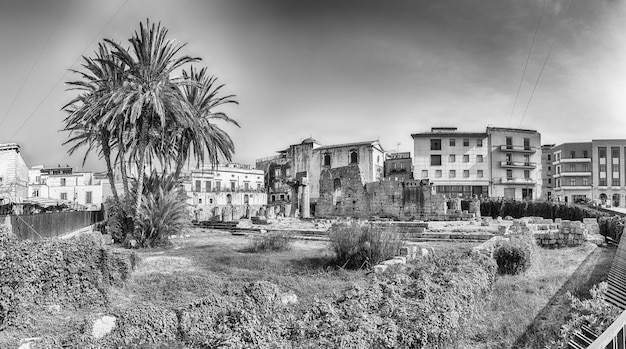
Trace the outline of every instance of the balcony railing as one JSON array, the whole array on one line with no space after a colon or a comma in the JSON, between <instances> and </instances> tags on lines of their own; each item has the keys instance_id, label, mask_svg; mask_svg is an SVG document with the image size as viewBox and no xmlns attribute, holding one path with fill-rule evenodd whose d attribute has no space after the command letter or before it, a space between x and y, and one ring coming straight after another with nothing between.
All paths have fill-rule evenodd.
<instances>
[{"instance_id":1,"label":"balcony railing","mask_svg":"<svg viewBox=\"0 0 626 349\"><path fill-rule=\"evenodd\" d=\"M565 177L584 176L589 177L592 175L591 171L560 171L562 172L554 175L555 178L560 177Z\"/></svg>"},{"instance_id":2,"label":"balcony railing","mask_svg":"<svg viewBox=\"0 0 626 349\"><path fill-rule=\"evenodd\" d=\"M514 152L531 153L535 153L537 149L536 148L536 147L527 146L509 145L501 145L499 150L506 152Z\"/></svg>"},{"instance_id":3,"label":"balcony railing","mask_svg":"<svg viewBox=\"0 0 626 349\"><path fill-rule=\"evenodd\" d=\"M527 185L529 184L534 185L538 182L537 181L530 178L510 177L504 177L500 178L500 184L520 184Z\"/></svg>"},{"instance_id":4,"label":"balcony railing","mask_svg":"<svg viewBox=\"0 0 626 349\"><path fill-rule=\"evenodd\" d=\"M521 161L523 162L515 161L501 161L500 163L501 167L506 168L517 168L534 169L537 167L535 162L527 162Z\"/></svg>"}]
</instances>

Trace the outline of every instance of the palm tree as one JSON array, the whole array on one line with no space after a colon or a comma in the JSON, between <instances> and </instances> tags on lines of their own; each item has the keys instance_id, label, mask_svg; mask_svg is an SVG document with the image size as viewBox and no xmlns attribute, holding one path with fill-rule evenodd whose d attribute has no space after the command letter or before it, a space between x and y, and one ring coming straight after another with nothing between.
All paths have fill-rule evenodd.
<instances>
[{"instance_id":1,"label":"palm tree","mask_svg":"<svg viewBox=\"0 0 626 349\"><path fill-rule=\"evenodd\" d=\"M184 65L200 59L188 56L176 57L184 45L180 45L171 40L166 40L168 30L160 24L156 25L147 20L145 25L140 22L140 29L129 40L131 45L128 50L110 39L104 41L113 47L113 56L126 66L124 85L114 93L114 101L117 108L115 115L123 115L126 119L124 124L128 126L129 143L134 151L130 154L137 163L137 181L135 209L137 213L141 206L144 175L148 149L153 146L165 150L165 143L160 136L160 132L165 130L168 124L176 124L189 113L187 106L181 93L180 87L184 84L183 78L171 78L173 72Z\"/></svg>"},{"instance_id":2,"label":"palm tree","mask_svg":"<svg viewBox=\"0 0 626 349\"><path fill-rule=\"evenodd\" d=\"M176 149L175 173L174 177L179 179L184 163L188 160L190 155L194 156L198 163L204 163L206 154L211 165L216 165L220 158L230 161L234 152L234 144L227 133L215 125L213 121L220 120L240 127L237 122L222 112L217 112L213 110L221 105L232 103L238 104L233 95L220 97L219 93L224 85L216 85L217 77L207 75L206 67L198 71L192 65L189 72L183 71L183 78L194 83L183 85L183 95L190 108L191 114L182 123L177 124L178 128L173 130Z\"/></svg>"}]
</instances>

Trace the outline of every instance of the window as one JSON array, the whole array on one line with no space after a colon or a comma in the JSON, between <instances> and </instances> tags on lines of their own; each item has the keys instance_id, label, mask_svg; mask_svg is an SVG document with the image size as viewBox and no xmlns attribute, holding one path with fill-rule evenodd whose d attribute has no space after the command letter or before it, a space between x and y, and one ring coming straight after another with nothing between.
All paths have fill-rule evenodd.
<instances>
[{"instance_id":1,"label":"window","mask_svg":"<svg viewBox=\"0 0 626 349\"><path fill-rule=\"evenodd\" d=\"M441 155L431 155L431 166L437 166L441 165Z\"/></svg>"},{"instance_id":2,"label":"window","mask_svg":"<svg viewBox=\"0 0 626 349\"><path fill-rule=\"evenodd\" d=\"M405 165L402 161L400 164L400 169L404 169L405 167Z\"/></svg>"},{"instance_id":3,"label":"window","mask_svg":"<svg viewBox=\"0 0 626 349\"><path fill-rule=\"evenodd\" d=\"M236 183L233 181L230 182L230 187L231 191L235 191L235 189Z\"/></svg>"},{"instance_id":4,"label":"window","mask_svg":"<svg viewBox=\"0 0 626 349\"><path fill-rule=\"evenodd\" d=\"M582 185L584 186L588 186L589 184L589 179L586 177L582 179Z\"/></svg>"},{"instance_id":5,"label":"window","mask_svg":"<svg viewBox=\"0 0 626 349\"><path fill-rule=\"evenodd\" d=\"M530 144L530 139L528 138L524 138L524 150L529 150L531 149Z\"/></svg>"},{"instance_id":6,"label":"window","mask_svg":"<svg viewBox=\"0 0 626 349\"><path fill-rule=\"evenodd\" d=\"M422 172L421 177L424 178L428 178L428 170L422 170Z\"/></svg>"},{"instance_id":7,"label":"window","mask_svg":"<svg viewBox=\"0 0 626 349\"><path fill-rule=\"evenodd\" d=\"M483 145L483 139L477 139L477 147L482 147Z\"/></svg>"},{"instance_id":8,"label":"window","mask_svg":"<svg viewBox=\"0 0 626 349\"><path fill-rule=\"evenodd\" d=\"M351 152L350 150L350 164L357 164L358 162L358 152L356 150L352 150Z\"/></svg>"},{"instance_id":9,"label":"window","mask_svg":"<svg viewBox=\"0 0 626 349\"><path fill-rule=\"evenodd\" d=\"M602 164L599 166L600 172L606 172L606 164Z\"/></svg>"},{"instance_id":10,"label":"window","mask_svg":"<svg viewBox=\"0 0 626 349\"><path fill-rule=\"evenodd\" d=\"M557 174L560 174L561 172L561 166L557 166L556 169Z\"/></svg>"},{"instance_id":11,"label":"window","mask_svg":"<svg viewBox=\"0 0 626 349\"><path fill-rule=\"evenodd\" d=\"M450 154L449 157L449 162L451 163L455 162L456 156L455 158L455 154Z\"/></svg>"},{"instance_id":12,"label":"window","mask_svg":"<svg viewBox=\"0 0 626 349\"><path fill-rule=\"evenodd\" d=\"M612 178L612 186L620 186L620 179L618 178Z\"/></svg>"},{"instance_id":13,"label":"window","mask_svg":"<svg viewBox=\"0 0 626 349\"><path fill-rule=\"evenodd\" d=\"M213 204L213 200L211 197L209 200L210 205L211 204Z\"/></svg>"},{"instance_id":14,"label":"window","mask_svg":"<svg viewBox=\"0 0 626 349\"><path fill-rule=\"evenodd\" d=\"M477 162L481 162L482 164L483 160L483 155L477 155L476 160Z\"/></svg>"},{"instance_id":15,"label":"window","mask_svg":"<svg viewBox=\"0 0 626 349\"><path fill-rule=\"evenodd\" d=\"M548 166L548 171L551 171L551 166Z\"/></svg>"},{"instance_id":16,"label":"window","mask_svg":"<svg viewBox=\"0 0 626 349\"><path fill-rule=\"evenodd\" d=\"M469 178L469 170L463 170L463 178Z\"/></svg>"},{"instance_id":17,"label":"window","mask_svg":"<svg viewBox=\"0 0 626 349\"><path fill-rule=\"evenodd\" d=\"M393 164L393 168L394 170L397 169L397 164L395 161Z\"/></svg>"},{"instance_id":18,"label":"window","mask_svg":"<svg viewBox=\"0 0 626 349\"><path fill-rule=\"evenodd\" d=\"M611 150L612 158L617 159L619 159L619 148L617 147L611 147Z\"/></svg>"},{"instance_id":19,"label":"window","mask_svg":"<svg viewBox=\"0 0 626 349\"><path fill-rule=\"evenodd\" d=\"M92 192L90 191L86 191L85 194L85 203L87 204L91 204L92 202Z\"/></svg>"},{"instance_id":20,"label":"window","mask_svg":"<svg viewBox=\"0 0 626 349\"><path fill-rule=\"evenodd\" d=\"M574 159L575 157L576 159L576 155L575 151L570 151L570 158Z\"/></svg>"},{"instance_id":21,"label":"window","mask_svg":"<svg viewBox=\"0 0 626 349\"><path fill-rule=\"evenodd\" d=\"M60 193L60 199L63 200L67 200L67 193L63 192L64 193Z\"/></svg>"},{"instance_id":22,"label":"window","mask_svg":"<svg viewBox=\"0 0 626 349\"><path fill-rule=\"evenodd\" d=\"M569 167L569 172L574 172L576 171L576 167L575 164L570 164Z\"/></svg>"},{"instance_id":23,"label":"window","mask_svg":"<svg viewBox=\"0 0 626 349\"><path fill-rule=\"evenodd\" d=\"M275 177L280 177L280 169L276 168L278 169L275 169L274 174Z\"/></svg>"},{"instance_id":24,"label":"window","mask_svg":"<svg viewBox=\"0 0 626 349\"><path fill-rule=\"evenodd\" d=\"M455 139L449 139L449 146L455 146Z\"/></svg>"},{"instance_id":25,"label":"window","mask_svg":"<svg viewBox=\"0 0 626 349\"><path fill-rule=\"evenodd\" d=\"M442 176L442 171L440 170L436 170L435 173L435 177L437 178L441 178Z\"/></svg>"},{"instance_id":26,"label":"window","mask_svg":"<svg viewBox=\"0 0 626 349\"><path fill-rule=\"evenodd\" d=\"M244 182L244 190L247 191L251 188L250 187L249 182Z\"/></svg>"},{"instance_id":27,"label":"window","mask_svg":"<svg viewBox=\"0 0 626 349\"><path fill-rule=\"evenodd\" d=\"M505 156L506 161L508 165L512 164L512 154L510 153L506 153Z\"/></svg>"},{"instance_id":28,"label":"window","mask_svg":"<svg viewBox=\"0 0 626 349\"><path fill-rule=\"evenodd\" d=\"M583 158L588 158L588 152L589 151L585 150L583 152Z\"/></svg>"},{"instance_id":29,"label":"window","mask_svg":"<svg viewBox=\"0 0 626 349\"><path fill-rule=\"evenodd\" d=\"M66 178L61 178L60 180L61 184L59 185L63 186L66 186Z\"/></svg>"},{"instance_id":30,"label":"window","mask_svg":"<svg viewBox=\"0 0 626 349\"><path fill-rule=\"evenodd\" d=\"M513 147L513 142L512 137L506 137L506 148L508 149L512 149Z\"/></svg>"},{"instance_id":31,"label":"window","mask_svg":"<svg viewBox=\"0 0 626 349\"><path fill-rule=\"evenodd\" d=\"M201 190L201 182L200 180L196 180L195 183L195 192L200 192Z\"/></svg>"},{"instance_id":32,"label":"window","mask_svg":"<svg viewBox=\"0 0 626 349\"><path fill-rule=\"evenodd\" d=\"M465 163L469 162L469 155L463 155L463 162L467 162Z\"/></svg>"},{"instance_id":33,"label":"window","mask_svg":"<svg viewBox=\"0 0 626 349\"><path fill-rule=\"evenodd\" d=\"M526 179L530 179L530 170L524 170L524 178Z\"/></svg>"},{"instance_id":34,"label":"window","mask_svg":"<svg viewBox=\"0 0 626 349\"><path fill-rule=\"evenodd\" d=\"M548 184L551 184L552 183L552 179L550 178L548 178Z\"/></svg>"},{"instance_id":35,"label":"window","mask_svg":"<svg viewBox=\"0 0 626 349\"><path fill-rule=\"evenodd\" d=\"M38 197L39 195L39 190L34 190L32 196L34 197Z\"/></svg>"},{"instance_id":36,"label":"window","mask_svg":"<svg viewBox=\"0 0 626 349\"><path fill-rule=\"evenodd\" d=\"M582 164L582 172L588 172L588 165L586 164Z\"/></svg>"},{"instance_id":37,"label":"window","mask_svg":"<svg viewBox=\"0 0 626 349\"><path fill-rule=\"evenodd\" d=\"M513 171L511 170L507 170L506 172L506 176L508 179L512 179L513 177Z\"/></svg>"},{"instance_id":38,"label":"window","mask_svg":"<svg viewBox=\"0 0 626 349\"><path fill-rule=\"evenodd\" d=\"M468 147L469 145L469 139L463 139L463 145L464 147Z\"/></svg>"},{"instance_id":39,"label":"window","mask_svg":"<svg viewBox=\"0 0 626 349\"><path fill-rule=\"evenodd\" d=\"M450 170L449 173L449 178L456 178L456 170Z\"/></svg>"},{"instance_id":40,"label":"window","mask_svg":"<svg viewBox=\"0 0 626 349\"><path fill-rule=\"evenodd\" d=\"M530 156L528 155L524 155L524 165L526 166L530 166Z\"/></svg>"},{"instance_id":41,"label":"window","mask_svg":"<svg viewBox=\"0 0 626 349\"><path fill-rule=\"evenodd\" d=\"M615 173L619 173L619 164L612 164L612 171Z\"/></svg>"},{"instance_id":42,"label":"window","mask_svg":"<svg viewBox=\"0 0 626 349\"><path fill-rule=\"evenodd\" d=\"M280 194L280 200L284 200L285 199L285 195L284 194Z\"/></svg>"},{"instance_id":43,"label":"window","mask_svg":"<svg viewBox=\"0 0 626 349\"><path fill-rule=\"evenodd\" d=\"M290 177L291 175L291 169L289 168L288 167L285 171L286 177ZM247 178L247 176L244 177Z\"/></svg>"},{"instance_id":44,"label":"window","mask_svg":"<svg viewBox=\"0 0 626 349\"><path fill-rule=\"evenodd\" d=\"M599 146L598 151L599 158L606 158L606 147L600 147Z\"/></svg>"},{"instance_id":45,"label":"window","mask_svg":"<svg viewBox=\"0 0 626 349\"><path fill-rule=\"evenodd\" d=\"M431 139L430 142L431 148L429 149L434 150L441 150L441 139Z\"/></svg>"},{"instance_id":46,"label":"window","mask_svg":"<svg viewBox=\"0 0 626 349\"><path fill-rule=\"evenodd\" d=\"M206 192L210 192L211 190L211 182L209 181L205 181L205 190Z\"/></svg>"},{"instance_id":47,"label":"window","mask_svg":"<svg viewBox=\"0 0 626 349\"><path fill-rule=\"evenodd\" d=\"M257 183L257 190L261 190L261 183Z\"/></svg>"},{"instance_id":48,"label":"window","mask_svg":"<svg viewBox=\"0 0 626 349\"><path fill-rule=\"evenodd\" d=\"M547 156L547 160L550 161L551 161L551 156L549 153Z\"/></svg>"},{"instance_id":49,"label":"window","mask_svg":"<svg viewBox=\"0 0 626 349\"><path fill-rule=\"evenodd\" d=\"M576 186L576 179L574 178L570 178L570 186Z\"/></svg>"},{"instance_id":50,"label":"window","mask_svg":"<svg viewBox=\"0 0 626 349\"><path fill-rule=\"evenodd\" d=\"M483 170L477 170L477 177L479 178L483 178Z\"/></svg>"},{"instance_id":51,"label":"window","mask_svg":"<svg viewBox=\"0 0 626 349\"><path fill-rule=\"evenodd\" d=\"M199 198L198 201L199 204L202 204L202 198Z\"/></svg>"},{"instance_id":52,"label":"window","mask_svg":"<svg viewBox=\"0 0 626 349\"><path fill-rule=\"evenodd\" d=\"M324 154L323 159L323 165L326 166L330 166L331 164L331 158L330 154L326 153L328 154Z\"/></svg>"},{"instance_id":53,"label":"window","mask_svg":"<svg viewBox=\"0 0 626 349\"><path fill-rule=\"evenodd\" d=\"M560 187L561 185L561 180L560 179L556 179L556 187Z\"/></svg>"},{"instance_id":54,"label":"window","mask_svg":"<svg viewBox=\"0 0 626 349\"><path fill-rule=\"evenodd\" d=\"M599 182L599 186L605 186L603 187L607 186L607 182L606 178L600 178Z\"/></svg>"},{"instance_id":55,"label":"window","mask_svg":"<svg viewBox=\"0 0 626 349\"><path fill-rule=\"evenodd\" d=\"M216 181L216 185L214 186L216 186L216 190L219 191L221 190L221 181L217 180L219 181Z\"/></svg>"}]
</instances>

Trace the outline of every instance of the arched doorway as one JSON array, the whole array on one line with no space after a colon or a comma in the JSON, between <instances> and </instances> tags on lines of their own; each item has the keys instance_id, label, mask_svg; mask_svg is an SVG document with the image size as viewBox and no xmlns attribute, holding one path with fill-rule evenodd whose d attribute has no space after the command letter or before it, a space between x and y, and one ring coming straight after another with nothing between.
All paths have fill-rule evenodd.
<instances>
[{"instance_id":1,"label":"arched doorway","mask_svg":"<svg viewBox=\"0 0 626 349\"><path fill-rule=\"evenodd\" d=\"M619 207L620 205L620 194L616 194L618 193L612 195L612 206L615 207Z\"/></svg>"},{"instance_id":2,"label":"arched doorway","mask_svg":"<svg viewBox=\"0 0 626 349\"><path fill-rule=\"evenodd\" d=\"M231 204L232 202L232 196L231 194L227 194L226 199L227 197L227 204Z\"/></svg>"},{"instance_id":3,"label":"arched doorway","mask_svg":"<svg viewBox=\"0 0 626 349\"><path fill-rule=\"evenodd\" d=\"M599 199L600 197L601 204L605 205L607 201L607 195L605 193L601 193L603 194L600 194Z\"/></svg>"}]
</instances>

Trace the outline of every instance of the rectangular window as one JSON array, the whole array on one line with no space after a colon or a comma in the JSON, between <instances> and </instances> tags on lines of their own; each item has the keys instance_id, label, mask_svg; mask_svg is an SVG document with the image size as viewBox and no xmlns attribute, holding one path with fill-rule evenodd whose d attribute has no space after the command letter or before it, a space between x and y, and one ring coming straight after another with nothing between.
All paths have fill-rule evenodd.
<instances>
[{"instance_id":1,"label":"rectangular window","mask_svg":"<svg viewBox=\"0 0 626 349\"><path fill-rule=\"evenodd\" d=\"M456 170L450 170L449 173L449 178L456 178Z\"/></svg>"},{"instance_id":2,"label":"rectangular window","mask_svg":"<svg viewBox=\"0 0 626 349\"><path fill-rule=\"evenodd\" d=\"M33 197L38 197L39 195L39 190L34 190L33 193Z\"/></svg>"},{"instance_id":3,"label":"rectangular window","mask_svg":"<svg viewBox=\"0 0 626 349\"><path fill-rule=\"evenodd\" d=\"M216 186L216 190L219 191L221 190L221 181L217 180L219 181L216 181L216 185L214 186Z\"/></svg>"},{"instance_id":4,"label":"rectangular window","mask_svg":"<svg viewBox=\"0 0 626 349\"><path fill-rule=\"evenodd\" d=\"M601 164L599 167L600 172L606 172L606 164Z\"/></svg>"},{"instance_id":5,"label":"rectangular window","mask_svg":"<svg viewBox=\"0 0 626 349\"><path fill-rule=\"evenodd\" d=\"M67 200L67 193L63 192L64 193L60 193L60 199L63 200Z\"/></svg>"},{"instance_id":6,"label":"rectangular window","mask_svg":"<svg viewBox=\"0 0 626 349\"><path fill-rule=\"evenodd\" d=\"M430 139L430 144L431 148L429 149L434 150L441 150L441 139Z\"/></svg>"},{"instance_id":7,"label":"rectangular window","mask_svg":"<svg viewBox=\"0 0 626 349\"><path fill-rule=\"evenodd\" d=\"M442 170L436 170L435 173L435 177L437 178L441 178L442 176Z\"/></svg>"},{"instance_id":8,"label":"rectangular window","mask_svg":"<svg viewBox=\"0 0 626 349\"><path fill-rule=\"evenodd\" d=\"M576 167L575 164L570 164L569 167L569 172L574 172L576 171Z\"/></svg>"},{"instance_id":9,"label":"rectangular window","mask_svg":"<svg viewBox=\"0 0 626 349\"><path fill-rule=\"evenodd\" d=\"M620 186L620 179L618 178L612 178L612 186Z\"/></svg>"},{"instance_id":10,"label":"rectangular window","mask_svg":"<svg viewBox=\"0 0 626 349\"><path fill-rule=\"evenodd\" d=\"M405 166L404 162L401 162L400 165L400 169L404 169L405 167Z\"/></svg>"},{"instance_id":11,"label":"rectangular window","mask_svg":"<svg viewBox=\"0 0 626 349\"><path fill-rule=\"evenodd\" d=\"M261 190L262 186L261 187L261 183L257 183L257 190Z\"/></svg>"},{"instance_id":12,"label":"rectangular window","mask_svg":"<svg viewBox=\"0 0 626 349\"><path fill-rule=\"evenodd\" d=\"M588 172L588 165L586 164L582 164L582 172Z\"/></svg>"},{"instance_id":13,"label":"rectangular window","mask_svg":"<svg viewBox=\"0 0 626 349\"><path fill-rule=\"evenodd\" d=\"M274 174L275 177L280 177L280 169L276 168L278 169L275 169Z\"/></svg>"},{"instance_id":14,"label":"rectangular window","mask_svg":"<svg viewBox=\"0 0 626 349\"><path fill-rule=\"evenodd\" d=\"M508 179L512 179L513 177L513 171L511 170L506 170L506 176Z\"/></svg>"},{"instance_id":15,"label":"rectangular window","mask_svg":"<svg viewBox=\"0 0 626 349\"><path fill-rule=\"evenodd\" d=\"M530 179L530 170L524 170L524 178L526 179Z\"/></svg>"},{"instance_id":16,"label":"rectangular window","mask_svg":"<svg viewBox=\"0 0 626 349\"><path fill-rule=\"evenodd\" d=\"M455 139L449 139L449 146L455 146Z\"/></svg>"},{"instance_id":17,"label":"rectangular window","mask_svg":"<svg viewBox=\"0 0 626 349\"><path fill-rule=\"evenodd\" d=\"M530 139L528 138L524 138L524 148L525 150L529 150L531 149L530 144Z\"/></svg>"},{"instance_id":18,"label":"rectangular window","mask_svg":"<svg viewBox=\"0 0 626 349\"><path fill-rule=\"evenodd\" d=\"M441 164L441 155L432 155L430 156L431 160L430 162L431 166L440 166Z\"/></svg>"},{"instance_id":19,"label":"rectangular window","mask_svg":"<svg viewBox=\"0 0 626 349\"><path fill-rule=\"evenodd\" d=\"M551 166L548 166L548 171L551 171Z\"/></svg>"},{"instance_id":20,"label":"rectangular window","mask_svg":"<svg viewBox=\"0 0 626 349\"><path fill-rule=\"evenodd\" d=\"M619 159L619 148L617 147L611 147L611 150L612 158L617 159Z\"/></svg>"},{"instance_id":21,"label":"rectangular window","mask_svg":"<svg viewBox=\"0 0 626 349\"><path fill-rule=\"evenodd\" d=\"M548 178L548 184L551 184L552 182L551 178Z\"/></svg>"},{"instance_id":22,"label":"rectangular window","mask_svg":"<svg viewBox=\"0 0 626 349\"><path fill-rule=\"evenodd\" d=\"M195 183L195 190L193 191L197 192L200 192L201 190L201 182L200 180L196 180Z\"/></svg>"},{"instance_id":23,"label":"rectangular window","mask_svg":"<svg viewBox=\"0 0 626 349\"><path fill-rule=\"evenodd\" d=\"M476 160L477 162L481 162L482 164L483 160L483 155L477 155Z\"/></svg>"},{"instance_id":24,"label":"rectangular window","mask_svg":"<svg viewBox=\"0 0 626 349\"><path fill-rule=\"evenodd\" d=\"M422 178L428 178L429 172L428 174L428 170L422 170Z\"/></svg>"},{"instance_id":25,"label":"rectangular window","mask_svg":"<svg viewBox=\"0 0 626 349\"><path fill-rule=\"evenodd\" d=\"M477 147L482 147L483 145L483 139L477 139Z\"/></svg>"},{"instance_id":26,"label":"rectangular window","mask_svg":"<svg viewBox=\"0 0 626 349\"><path fill-rule=\"evenodd\" d=\"M530 156L528 155L524 155L524 165L526 166L530 166Z\"/></svg>"},{"instance_id":27,"label":"rectangular window","mask_svg":"<svg viewBox=\"0 0 626 349\"><path fill-rule=\"evenodd\" d=\"M449 161L450 163L454 163L455 161L455 154L450 154L449 157Z\"/></svg>"},{"instance_id":28,"label":"rectangular window","mask_svg":"<svg viewBox=\"0 0 626 349\"><path fill-rule=\"evenodd\" d=\"M249 182L244 182L244 190L247 191L248 191L250 187Z\"/></svg>"},{"instance_id":29,"label":"rectangular window","mask_svg":"<svg viewBox=\"0 0 626 349\"><path fill-rule=\"evenodd\" d=\"M230 184L231 191L235 191L236 183L233 181L231 181Z\"/></svg>"},{"instance_id":30,"label":"rectangular window","mask_svg":"<svg viewBox=\"0 0 626 349\"><path fill-rule=\"evenodd\" d=\"M557 174L560 174L561 172L561 166L557 166L556 169Z\"/></svg>"},{"instance_id":31,"label":"rectangular window","mask_svg":"<svg viewBox=\"0 0 626 349\"><path fill-rule=\"evenodd\" d=\"M211 181L205 181L205 190L206 192L210 192L211 190Z\"/></svg>"},{"instance_id":32,"label":"rectangular window","mask_svg":"<svg viewBox=\"0 0 626 349\"><path fill-rule=\"evenodd\" d=\"M60 183L61 186L66 186L66 178L61 178L60 181L61 185Z\"/></svg>"},{"instance_id":33,"label":"rectangular window","mask_svg":"<svg viewBox=\"0 0 626 349\"><path fill-rule=\"evenodd\" d=\"M589 151L585 150L583 152L583 158L588 158L588 152Z\"/></svg>"},{"instance_id":34,"label":"rectangular window","mask_svg":"<svg viewBox=\"0 0 626 349\"><path fill-rule=\"evenodd\" d=\"M506 137L506 145L507 149L512 149L513 147L513 142L512 137Z\"/></svg>"},{"instance_id":35,"label":"rectangular window","mask_svg":"<svg viewBox=\"0 0 626 349\"><path fill-rule=\"evenodd\" d=\"M612 164L612 170L614 173L618 173L619 175L619 164Z\"/></svg>"},{"instance_id":36,"label":"rectangular window","mask_svg":"<svg viewBox=\"0 0 626 349\"><path fill-rule=\"evenodd\" d=\"M607 182L606 178L600 178L599 182L599 186L607 186Z\"/></svg>"},{"instance_id":37,"label":"rectangular window","mask_svg":"<svg viewBox=\"0 0 626 349\"><path fill-rule=\"evenodd\" d=\"M86 191L85 194L85 203L87 204L91 204L92 202L92 192L90 191Z\"/></svg>"},{"instance_id":38,"label":"rectangular window","mask_svg":"<svg viewBox=\"0 0 626 349\"><path fill-rule=\"evenodd\" d=\"M483 170L477 170L477 177L479 178L483 178Z\"/></svg>"},{"instance_id":39,"label":"rectangular window","mask_svg":"<svg viewBox=\"0 0 626 349\"><path fill-rule=\"evenodd\" d=\"M606 158L606 151L607 151L606 147L598 147L598 152L599 158Z\"/></svg>"},{"instance_id":40,"label":"rectangular window","mask_svg":"<svg viewBox=\"0 0 626 349\"><path fill-rule=\"evenodd\" d=\"M584 186L588 186L589 184L589 179L586 177L585 176L582 180L582 185Z\"/></svg>"},{"instance_id":41,"label":"rectangular window","mask_svg":"<svg viewBox=\"0 0 626 349\"><path fill-rule=\"evenodd\" d=\"M576 179L574 178L570 178L570 186L576 186Z\"/></svg>"},{"instance_id":42,"label":"rectangular window","mask_svg":"<svg viewBox=\"0 0 626 349\"><path fill-rule=\"evenodd\" d=\"M570 151L570 158L572 158L572 159L576 157L575 152L576 151Z\"/></svg>"},{"instance_id":43,"label":"rectangular window","mask_svg":"<svg viewBox=\"0 0 626 349\"><path fill-rule=\"evenodd\" d=\"M467 163L468 161L469 163L469 155L465 154L467 155L463 155L463 162Z\"/></svg>"},{"instance_id":44,"label":"rectangular window","mask_svg":"<svg viewBox=\"0 0 626 349\"><path fill-rule=\"evenodd\" d=\"M469 170L463 170L463 178L469 178Z\"/></svg>"},{"instance_id":45,"label":"rectangular window","mask_svg":"<svg viewBox=\"0 0 626 349\"><path fill-rule=\"evenodd\" d=\"M468 147L469 145L469 139L463 139L463 145L464 147Z\"/></svg>"},{"instance_id":46,"label":"rectangular window","mask_svg":"<svg viewBox=\"0 0 626 349\"><path fill-rule=\"evenodd\" d=\"M547 156L547 160L550 161L551 161L551 156L549 153Z\"/></svg>"}]
</instances>

